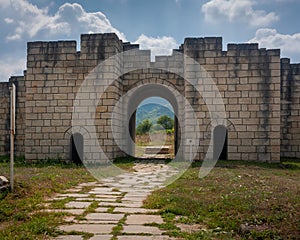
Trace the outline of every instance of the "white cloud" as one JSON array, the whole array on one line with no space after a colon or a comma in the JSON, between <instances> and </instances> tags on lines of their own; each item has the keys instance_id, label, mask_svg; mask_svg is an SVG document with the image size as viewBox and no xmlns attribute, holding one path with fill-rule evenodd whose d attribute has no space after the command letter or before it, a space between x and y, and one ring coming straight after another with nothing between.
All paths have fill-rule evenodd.
<instances>
[{"instance_id":1,"label":"white cloud","mask_svg":"<svg viewBox=\"0 0 300 240\"><path fill-rule=\"evenodd\" d=\"M103 13L99 12L86 12L80 4L73 3L75 4L66 3L61 6L55 14L50 15L47 8L41 9L25 0L0 0L0 18L3 22L1 35L1 39L8 49L11 46L20 46L19 50L14 49L14 53L10 52L9 58L3 52L0 58L0 81L7 81L10 76L17 74L22 74L23 70L25 70L26 59L23 58L24 52L26 51L24 42L35 40L50 40L71 38L76 40L83 33L96 33L115 32L122 40L127 41L125 35L115 28L112 25Z\"/></svg>"},{"instance_id":2,"label":"white cloud","mask_svg":"<svg viewBox=\"0 0 300 240\"><path fill-rule=\"evenodd\" d=\"M76 36L82 33L94 33L115 32L121 39L126 40L125 35L112 26L111 24L104 14L100 12L87 13L80 4L74 3L64 3L53 16L49 15L47 9L41 9L25 0L17 0L13 1L7 0L0 0L3 5L0 5L0 13L4 18L6 23L11 25L11 31L6 37L7 40L17 40L24 39L26 40L39 37L44 38L49 38L63 35L68 37L72 36ZM9 16L14 16L13 19Z\"/></svg>"},{"instance_id":3,"label":"white cloud","mask_svg":"<svg viewBox=\"0 0 300 240\"><path fill-rule=\"evenodd\" d=\"M6 57L5 60L0 60L0 82L4 81L8 81L10 76L17 75L15 74L21 75L21 74L25 69L26 59L24 58L20 58Z\"/></svg>"},{"instance_id":4,"label":"white cloud","mask_svg":"<svg viewBox=\"0 0 300 240\"><path fill-rule=\"evenodd\" d=\"M8 24L13 23L15 21L13 19L9 18L5 18L4 21Z\"/></svg>"},{"instance_id":5,"label":"white cloud","mask_svg":"<svg viewBox=\"0 0 300 240\"><path fill-rule=\"evenodd\" d=\"M253 27L264 26L268 26L274 22L278 21L280 17L273 12L268 13L263 10L254 10L253 7L255 5L255 1L251 0L211 0L203 5L202 6L202 11L205 16L205 20L209 22L222 22L224 19L230 22L234 22L234 21L246 23Z\"/></svg>"},{"instance_id":6,"label":"white cloud","mask_svg":"<svg viewBox=\"0 0 300 240\"><path fill-rule=\"evenodd\" d=\"M7 81L10 75L21 74L25 68L26 60L23 56L26 49L23 48L25 42L35 40L50 40L71 38L78 39L79 35L83 33L94 33L115 32L123 41L127 41L125 35L113 26L104 14L100 12L86 12L80 4L74 3L66 3L61 6L54 15L50 15L47 8L41 9L25 0L0 0L0 16L3 20L5 25L5 31L2 32L2 37L7 40L5 44L9 47L13 44L20 46L20 50L6 56L2 53L0 57L0 81ZM142 34L138 38L134 43L139 43L141 49L151 49L152 56L163 55L170 55L173 49L179 47L174 38L165 36L155 38L146 36Z\"/></svg>"},{"instance_id":7,"label":"white cloud","mask_svg":"<svg viewBox=\"0 0 300 240\"><path fill-rule=\"evenodd\" d=\"M168 37L166 36L154 38L155 37L149 37L143 34L138 37L138 38L134 43L140 44L140 49L147 49L151 50L151 52L152 56L167 55L171 55L172 51L172 49L174 49L178 47L178 45L173 37Z\"/></svg>"},{"instance_id":8,"label":"white cloud","mask_svg":"<svg viewBox=\"0 0 300 240\"><path fill-rule=\"evenodd\" d=\"M287 57L290 56L298 56L299 59L300 51L300 33L296 33L292 35L278 33L276 29L265 28L261 28L256 31L255 37L249 40L249 42L255 42L259 43L260 47L264 47L269 49L272 48L278 48L282 50L282 55Z\"/></svg>"},{"instance_id":9,"label":"white cloud","mask_svg":"<svg viewBox=\"0 0 300 240\"><path fill-rule=\"evenodd\" d=\"M66 3L61 6L56 14L55 14L53 22L48 26L53 33L57 32L57 28L63 30L64 33L67 30L68 34L76 32L79 34L82 33L104 33L113 32L117 34L119 38L126 41L125 35L111 25L110 21L106 17L103 13L99 12L87 13L82 7L82 6L76 3L70 4L71 3Z\"/></svg>"}]
</instances>

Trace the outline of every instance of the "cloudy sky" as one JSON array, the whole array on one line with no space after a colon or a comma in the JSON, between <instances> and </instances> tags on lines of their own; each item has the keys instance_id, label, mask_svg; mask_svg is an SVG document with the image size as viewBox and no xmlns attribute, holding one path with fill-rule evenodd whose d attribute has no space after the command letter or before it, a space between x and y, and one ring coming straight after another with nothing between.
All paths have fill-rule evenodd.
<instances>
[{"instance_id":1,"label":"cloudy sky","mask_svg":"<svg viewBox=\"0 0 300 240\"><path fill-rule=\"evenodd\" d=\"M225 51L227 43L249 42L258 42L262 48L282 48L282 56L291 58L291 62L300 62L300 0L150 0L93 0L87 1L79 0L75 1L53 0L0 0L0 81L7 81L10 75L19 75L25 70L26 58L26 43L30 41L45 40L64 40L69 39L79 41L80 33L93 33L116 32L122 40L140 44L142 49L151 49L156 54L167 54L170 49L177 48L183 42L185 37L222 36Z\"/></svg>"}]
</instances>

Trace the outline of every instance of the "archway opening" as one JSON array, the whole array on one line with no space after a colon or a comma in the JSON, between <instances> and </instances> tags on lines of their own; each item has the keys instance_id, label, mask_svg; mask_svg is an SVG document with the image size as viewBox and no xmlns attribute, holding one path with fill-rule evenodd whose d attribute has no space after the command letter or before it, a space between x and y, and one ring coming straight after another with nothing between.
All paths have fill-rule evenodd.
<instances>
[{"instance_id":1,"label":"archway opening","mask_svg":"<svg viewBox=\"0 0 300 240\"><path fill-rule=\"evenodd\" d=\"M214 138L213 136L214 142L214 150L213 155L215 160L227 160L228 158L228 135L227 128L223 125L219 125L214 128Z\"/></svg>"},{"instance_id":2,"label":"archway opening","mask_svg":"<svg viewBox=\"0 0 300 240\"><path fill-rule=\"evenodd\" d=\"M72 162L78 165L80 165L83 163L84 149L84 140L82 134L78 133L74 133L76 134L72 134L71 137L70 142L71 140L71 156Z\"/></svg>"},{"instance_id":3,"label":"archway opening","mask_svg":"<svg viewBox=\"0 0 300 240\"><path fill-rule=\"evenodd\" d=\"M132 139L135 141L136 147L134 152L134 156L138 158L172 158L175 156L176 148L176 126L177 122L173 107L172 106L169 101L161 97L150 97L143 100L138 106L136 110L132 115L130 121L130 130Z\"/></svg>"}]
</instances>

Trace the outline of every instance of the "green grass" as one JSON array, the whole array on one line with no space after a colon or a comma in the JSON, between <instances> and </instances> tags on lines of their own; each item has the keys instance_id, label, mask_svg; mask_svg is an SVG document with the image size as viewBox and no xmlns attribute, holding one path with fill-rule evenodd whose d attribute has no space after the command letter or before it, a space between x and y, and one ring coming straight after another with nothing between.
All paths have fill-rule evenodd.
<instances>
[{"instance_id":1,"label":"green grass","mask_svg":"<svg viewBox=\"0 0 300 240\"><path fill-rule=\"evenodd\" d=\"M49 207L55 209L64 209L66 208L65 205L66 204L74 200L76 198L70 197L66 197L68 198L65 198L57 200L52 201Z\"/></svg>"},{"instance_id":2,"label":"green grass","mask_svg":"<svg viewBox=\"0 0 300 240\"><path fill-rule=\"evenodd\" d=\"M149 208L159 208L165 224L153 224L163 230L170 236L193 240L200 239L297 239L300 231L300 200L299 196L300 182L300 165L298 160L292 159L284 159L282 163L276 164L259 163L238 161L220 161L209 175L203 179L198 178L199 169L202 163L194 163L181 178L170 185L153 193L145 202L145 206ZM56 231L66 213L57 213L39 212L43 207L42 203L55 193L60 193L81 183L95 180L85 168L74 165L63 164L58 161L47 160L37 163L28 163L22 158L17 158L15 167L15 189L13 193L8 191L0 193L0 239L44 239L50 236L56 236L62 232ZM135 159L131 158L120 158L115 161L116 165L126 170L132 171ZM176 225L180 223L189 224L198 224L204 228L195 232L181 231ZM0 175L8 176L9 170L9 161L5 158L0 158ZM50 207L61 207L73 198L53 202ZM115 236L119 234L123 223L122 220L113 232ZM253 226L250 231L241 231L241 226L246 224ZM94 201L86 213L94 211L98 204ZM89 191L90 187L87 187L84 191ZM107 212L112 212L112 208Z\"/></svg>"},{"instance_id":3,"label":"green grass","mask_svg":"<svg viewBox=\"0 0 300 240\"><path fill-rule=\"evenodd\" d=\"M118 157L120 158L116 158L113 162L116 166L124 170L129 171L135 171L132 169L136 160L134 157Z\"/></svg>"},{"instance_id":4,"label":"green grass","mask_svg":"<svg viewBox=\"0 0 300 240\"><path fill-rule=\"evenodd\" d=\"M170 185L153 193L145 202L145 207L152 208L160 208L163 216L168 216L166 223L162 228L171 228L167 233L171 236L176 236L188 239L295 239L299 236L300 228L300 200L299 196L300 182L300 168L295 164L285 162L278 164L272 164L248 162L230 161L220 161L210 174L205 179L198 179L199 168L202 163L194 163L192 167L180 178ZM182 232L177 229L171 229L179 222L189 224L199 224L206 227L194 233L190 233ZM247 224L255 227L250 231L241 231L241 224ZM173 216L181 216L181 218L176 218Z\"/></svg>"},{"instance_id":5,"label":"green grass","mask_svg":"<svg viewBox=\"0 0 300 240\"><path fill-rule=\"evenodd\" d=\"M47 162L32 164L25 163L23 160L17 160L15 166L15 187L14 192L7 191L0 194L0 239L43 239L47 236L54 236L57 234L55 227L61 223L63 213L51 213L39 212L43 207L42 203L55 193L61 193L65 190L84 182L91 181L95 179L87 172L85 168L73 165L62 164L57 162L50 164ZM9 171L9 162L2 158L0 165L0 175L8 176ZM60 207L63 203L59 201L53 206Z\"/></svg>"}]
</instances>

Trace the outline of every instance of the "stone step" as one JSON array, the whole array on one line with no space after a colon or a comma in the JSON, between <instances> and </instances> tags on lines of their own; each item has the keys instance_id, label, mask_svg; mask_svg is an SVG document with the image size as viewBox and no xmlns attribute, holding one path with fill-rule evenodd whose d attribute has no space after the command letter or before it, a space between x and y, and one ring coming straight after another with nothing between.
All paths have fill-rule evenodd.
<instances>
[{"instance_id":1,"label":"stone step","mask_svg":"<svg viewBox=\"0 0 300 240\"><path fill-rule=\"evenodd\" d=\"M168 146L147 146L145 149L145 154L169 154L170 152L170 147Z\"/></svg>"}]
</instances>

